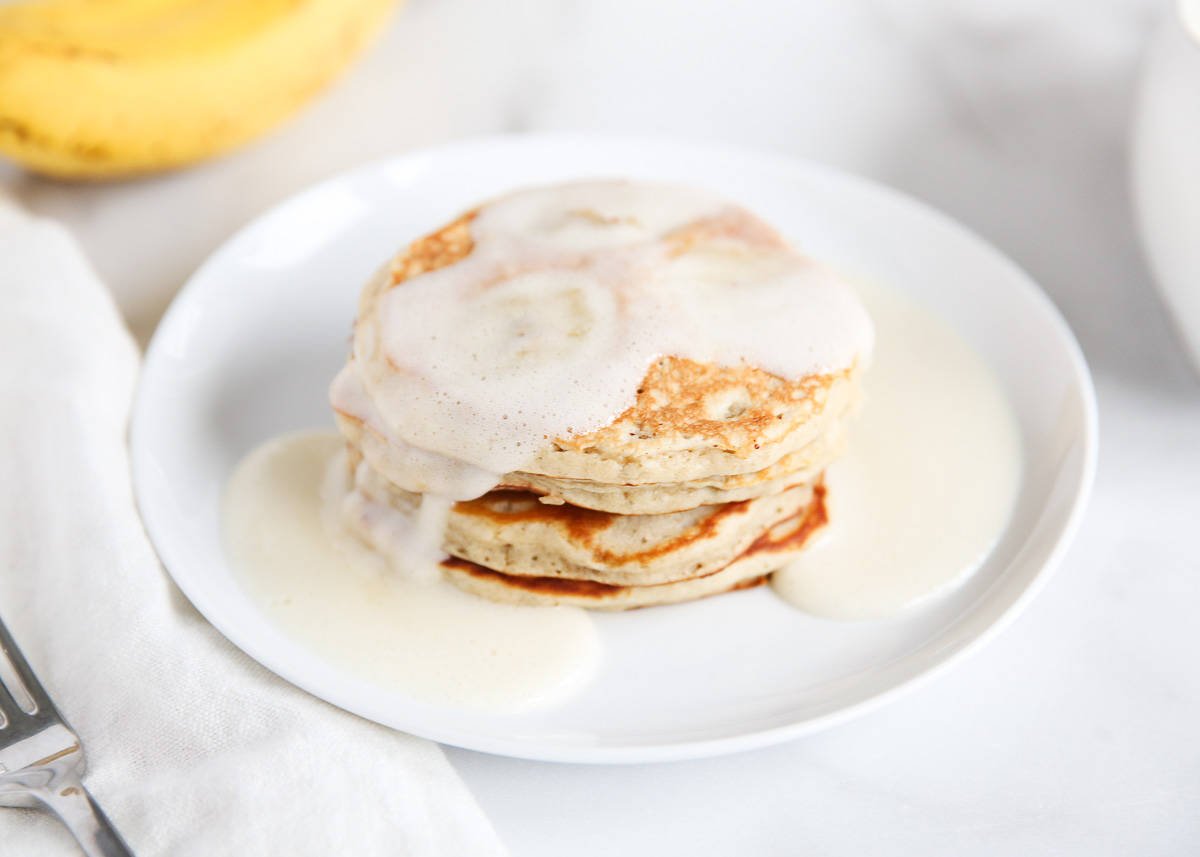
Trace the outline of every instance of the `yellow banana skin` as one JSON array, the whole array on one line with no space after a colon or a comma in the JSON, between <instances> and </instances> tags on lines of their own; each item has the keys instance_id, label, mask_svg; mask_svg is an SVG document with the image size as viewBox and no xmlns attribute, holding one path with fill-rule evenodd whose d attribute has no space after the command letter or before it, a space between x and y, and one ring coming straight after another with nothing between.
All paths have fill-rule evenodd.
<instances>
[{"instance_id":1,"label":"yellow banana skin","mask_svg":"<svg viewBox=\"0 0 1200 857\"><path fill-rule=\"evenodd\" d=\"M184 165L225 152L270 130L332 81L377 33L394 4L392 0L37 0L0 7L0 153L36 172L60 178L103 179L147 173Z\"/></svg>"}]
</instances>

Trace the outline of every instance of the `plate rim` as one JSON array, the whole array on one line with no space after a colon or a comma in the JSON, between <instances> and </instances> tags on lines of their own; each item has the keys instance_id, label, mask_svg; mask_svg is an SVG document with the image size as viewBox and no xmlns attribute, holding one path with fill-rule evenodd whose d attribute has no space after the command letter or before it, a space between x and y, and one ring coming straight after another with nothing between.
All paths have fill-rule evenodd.
<instances>
[{"instance_id":1,"label":"plate rim","mask_svg":"<svg viewBox=\"0 0 1200 857\"><path fill-rule=\"evenodd\" d=\"M829 165L750 146L696 141L664 135L615 135L572 133L483 134L371 160L331 175L281 199L234 231L199 265L172 299L145 351L129 419L128 441L133 494L146 534L168 577L210 626L234 646L269 671L320 700L393 729L464 749L516 758L563 763L628 764L709 757L767 746L818 732L863 715L925 685L974 654L1011 624L1041 591L1059 565L1081 526L1094 483L1099 449L1099 419L1094 384L1081 346L1055 302L1023 268L976 232L930 204L880 182ZM157 355L164 349L176 317L182 314L210 268L217 266L243 236L287 207L356 177L450 153L530 144L548 146L668 147L705 157L750 158L768 169L849 184L889 198L891 202L938 223L961 240L974 245L1010 274L1010 279L1044 310L1068 356L1073 386L1079 391L1081 467L1070 489L1070 508L1043 562L1024 587L987 624L951 652L938 655L915 674L836 710L782 725L713 738L666 743L619 746L556 745L542 740L510 739L440 728L434 723L398 725L402 718L381 719L360 704L352 708L314 689L314 683L287 664L273 664L271 654L243 644L202 589L180 581L171 568L178 557L169 534L170 526L150 504L147 473L153 465L148 447L141 439L153 405L148 380L154 378Z\"/></svg>"}]
</instances>

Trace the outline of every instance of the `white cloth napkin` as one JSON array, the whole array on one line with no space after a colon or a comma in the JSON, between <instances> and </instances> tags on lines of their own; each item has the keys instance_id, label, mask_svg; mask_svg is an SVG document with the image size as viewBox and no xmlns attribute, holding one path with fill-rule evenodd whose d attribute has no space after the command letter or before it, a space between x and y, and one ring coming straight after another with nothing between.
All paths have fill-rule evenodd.
<instances>
[{"instance_id":1,"label":"white cloth napkin","mask_svg":"<svg viewBox=\"0 0 1200 857\"><path fill-rule=\"evenodd\" d=\"M108 294L66 232L54 223L32 220L0 198L0 612L57 704L82 737L90 766L86 782L138 855L473 855L504 853L491 827L436 745L371 724L310 697L264 670L228 643L197 614L164 575L139 523L128 475L125 429L139 358ZM32 811L0 809L0 856L78 854L71 839L48 817Z\"/></svg>"}]
</instances>

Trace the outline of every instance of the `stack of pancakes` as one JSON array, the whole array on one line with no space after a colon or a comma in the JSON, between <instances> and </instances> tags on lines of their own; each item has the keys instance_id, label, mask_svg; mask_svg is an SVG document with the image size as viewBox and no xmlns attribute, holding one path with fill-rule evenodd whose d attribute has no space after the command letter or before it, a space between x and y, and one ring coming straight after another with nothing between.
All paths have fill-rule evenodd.
<instances>
[{"instance_id":1,"label":"stack of pancakes","mask_svg":"<svg viewBox=\"0 0 1200 857\"><path fill-rule=\"evenodd\" d=\"M747 364L721 366L665 355L649 365L631 406L599 430L543 440L522 469L507 473L483 497L454 503L445 526L443 575L459 587L489 599L524 604L568 604L600 609L621 609L676 602L758 585L789 560L826 521L822 472L843 449L848 421L858 405L860 365L790 380ZM350 501L345 507L349 527L380 552L396 551L394 519L413 519L422 494L401 488L415 451L369 412L370 386L355 379L362 374L387 375L387 366L356 367L353 359L333 397L339 427L347 442ZM472 251L469 214L406 248L363 292L359 318L372 318L382 295L414 278L465 259ZM756 221L771 246L783 245L769 228ZM711 240L699 232L690 241Z\"/></svg>"}]
</instances>

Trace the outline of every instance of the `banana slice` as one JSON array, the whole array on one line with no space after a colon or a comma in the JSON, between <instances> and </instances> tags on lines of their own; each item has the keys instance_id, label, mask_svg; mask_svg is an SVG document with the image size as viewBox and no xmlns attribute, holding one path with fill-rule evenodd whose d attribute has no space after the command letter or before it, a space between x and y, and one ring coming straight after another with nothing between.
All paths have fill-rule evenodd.
<instances>
[{"instance_id":1,"label":"banana slice","mask_svg":"<svg viewBox=\"0 0 1200 857\"><path fill-rule=\"evenodd\" d=\"M564 363L586 364L598 359L613 341L618 314L613 292L596 288L577 272L541 271L524 274L482 291L477 299L463 305L462 343L472 359L506 373L539 373Z\"/></svg>"}]
</instances>

